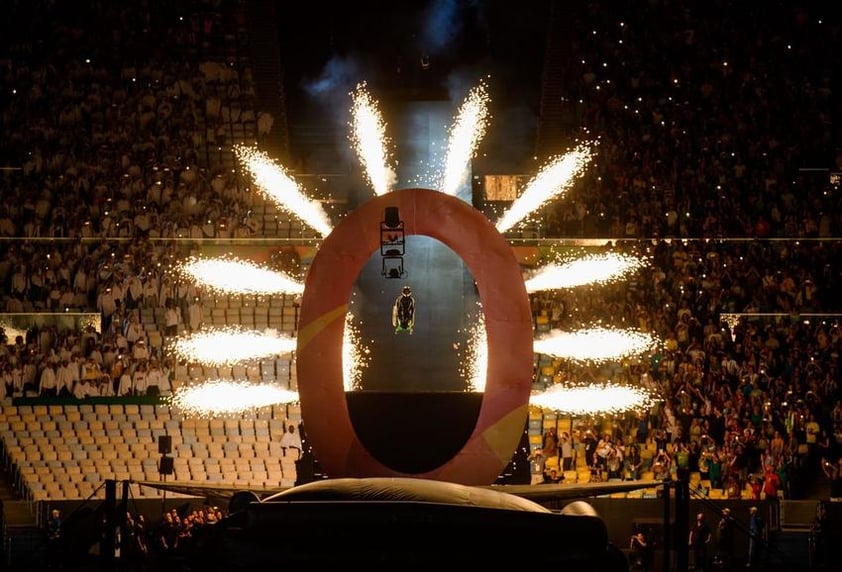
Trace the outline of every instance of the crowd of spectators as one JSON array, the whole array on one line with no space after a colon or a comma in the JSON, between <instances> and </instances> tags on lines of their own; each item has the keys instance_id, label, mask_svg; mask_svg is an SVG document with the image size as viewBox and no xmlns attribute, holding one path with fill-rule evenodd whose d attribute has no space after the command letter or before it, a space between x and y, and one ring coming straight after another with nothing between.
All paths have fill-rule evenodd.
<instances>
[{"instance_id":1,"label":"crowd of spectators","mask_svg":"<svg viewBox=\"0 0 842 572\"><path fill-rule=\"evenodd\" d=\"M219 507L213 506L192 509L182 516L177 509L172 509L164 513L162 517L153 530L136 529L133 537L140 544L140 549L130 556L137 560L150 562L170 562L193 556L198 551L207 527L213 526L223 518L223 512Z\"/></svg>"},{"instance_id":2,"label":"crowd of spectators","mask_svg":"<svg viewBox=\"0 0 842 572\"><path fill-rule=\"evenodd\" d=\"M195 557L206 549L213 526L225 517L225 512L218 506L204 505L165 509L159 518L149 521L142 511L128 511L115 524L113 544L115 562L120 562L120 569L131 570L164 569L179 569L180 564ZM47 565L52 568L74 567L91 557L85 543L96 540L96 544L90 548L99 554L104 549L107 523L104 513L96 512L88 514L83 511L62 515L60 509L53 509L47 526L50 542ZM95 530L79 530L91 526Z\"/></svg>"},{"instance_id":3,"label":"crowd of spectators","mask_svg":"<svg viewBox=\"0 0 842 572\"><path fill-rule=\"evenodd\" d=\"M719 0L703 6L683 6L661 0L622 8L592 0L579 9L560 7L556 18L564 22L561 42L565 64L557 70L571 127L581 127L587 139L598 139L597 157L580 185L548 215L549 236L609 236L619 238L679 237L744 237L797 238L838 236L842 224L838 184L830 185L828 173L842 171L838 122L840 110L834 55L842 39L840 21L805 2L777 4L759 14L750 8Z\"/></svg>"},{"instance_id":4,"label":"crowd of spectators","mask_svg":"<svg viewBox=\"0 0 842 572\"><path fill-rule=\"evenodd\" d=\"M560 73L571 123L598 137L597 158L568 195L545 213L544 236L614 238L606 248L645 257L649 268L621 284L533 295L533 311L548 318L546 329L573 329L592 322L634 328L657 335L665 343L650 359L594 368L556 361L553 377L536 375L539 386L562 380L615 380L650 386L663 399L640 419L632 415L614 420L606 435L599 421L583 425L573 434L589 466L609 462L612 450L628 459L638 454L634 449L657 437L657 453L627 475L647 468L664 477L682 463L707 476L728 494L739 495L745 485L766 477L770 466L780 477L783 494L800 494L792 485L806 474L824 478L815 470L822 458L834 463L842 454L842 393L839 386L840 308L835 293L839 286L840 224L839 182L831 175L842 170L838 129L839 106L831 54L842 38L839 22L799 3L773 6L762 14L722 2L700 8L652 2L622 11L608 10L597 0L582 10L563 10L567 66ZM700 9L727 12L728 18L704 18Z\"/></svg>"},{"instance_id":5,"label":"crowd of spectators","mask_svg":"<svg viewBox=\"0 0 842 572\"><path fill-rule=\"evenodd\" d=\"M617 363L585 365L554 359L553 375L535 374L540 389L560 381L612 381L649 387L660 401L639 420L634 414L610 419L606 436L599 419L573 433L587 461L599 475L612 458L609 450L629 459L623 448L658 443L656 454L634 472L653 470L659 478L677 470L679 453L688 452L687 466L706 475L713 464L713 483L738 495L752 477L762 477L768 464L780 475L786 494L800 494L792 490L793 472L805 466L813 474L821 458L834 461L842 455L842 396L839 385L839 355L842 348L842 328L831 290L838 279L830 271L838 246L834 243L675 241L660 240L637 252L652 262L628 283L547 292L533 297L534 313L548 318L540 337L555 330L575 330L594 323L649 332L663 342L657 350L643 359L627 358ZM629 253L623 244L611 248Z\"/></svg>"},{"instance_id":6,"label":"crowd of spectators","mask_svg":"<svg viewBox=\"0 0 842 572\"><path fill-rule=\"evenodd\" d=\"M208 15L159 2L77 7L50 6L46 14L22 15L14 20L32 24L31 34L16 35L3 67L2 126L7 135L0 149L5 165L3 201L0 214L2 236L87 238L222 237L249 235L256 229L249 213L252 196L230 167L216 157L209 161L209 151L233 142L218 140L227 134L232 123L240 123L253 133L256 128L253 85L248 72L218 61L203 62L198 47L225 31ZM36 260L27 261L29 273L37 272ZM127 27L127 22L146 23Z\"/></svg>"},{"instance_id":7,"label":"crowd of spectators","mask_svg":"<svg viewBox=\"0 0 842 572\"><path fill-rule=\"evenodd\" d=\"M0 309L6 313L98 312L103 327L80 332L48 325L32 328L19 338L10 334L0 350L1 392L3 396L40 395L137 395L170 392L174 363L159 344L151 344L140 319L143 309L152 310L166 336L198 329L203 322L200 291L168 271L196 245L189 239L247 237L261 229L253 213L254 195L230 164L231 125L241 125L246 136L257 128L250 70L216 56L215 47L243 20L226 16L227 4L206 1L178 7L165 2L63 6L50 2L15 2L8 7L19 28L10 29L0 68L4 89L0 97L0 125L7 135L0 144L3 169L0 218L0 281L3 285Z\"/></svg>"}]
</instances>

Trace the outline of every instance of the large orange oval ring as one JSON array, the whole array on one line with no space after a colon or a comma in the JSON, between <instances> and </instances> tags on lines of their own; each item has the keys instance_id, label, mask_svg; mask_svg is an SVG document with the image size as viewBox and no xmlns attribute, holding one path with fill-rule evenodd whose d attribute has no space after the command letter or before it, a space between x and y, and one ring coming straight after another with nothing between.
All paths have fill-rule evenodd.
<instances>
[{"instance_id":1,"label":"large orange oval ring","mask_svg":"<svg viewBox=\"0 0 842 572\"><path fill-rule=\"evenodd\" d=\"M397 190L368 201L345 217L323 241L308 271L300 309L296 359L301 410L307 436L320 465L330 478L411 476L472 485L491 485L510 461L518 445L527 417L533 367L533 345L530 306L520 267L510 245L483 214L456 197L428 189ZM488 366L485 391L476 426L462 449L451 459L432 471L410 475L391 469L372 456L356 436L350 417L343 385L342 348L347 306L353 287L364 265L380 247L380 224L386 207L398 207L406 236L423 235L437 239L458 254L470 270L476 282L484 314L488 348Z\"/></svg>"}]
</instances>

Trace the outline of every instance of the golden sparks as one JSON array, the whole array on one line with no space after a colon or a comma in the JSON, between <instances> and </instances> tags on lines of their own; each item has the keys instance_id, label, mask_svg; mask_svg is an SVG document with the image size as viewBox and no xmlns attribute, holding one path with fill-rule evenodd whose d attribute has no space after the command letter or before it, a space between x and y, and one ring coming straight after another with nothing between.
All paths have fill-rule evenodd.
<instances>
[{"instance_id":1,"label":"golden sparks","mask_svg":"<svg viewBox=\"0 0 842 572\"><path fill-rule=\"evenodd\" d=\"M639 331L597 327L568 332L564 331L554 330L546 336L534 340L533 345L535 353L548 355L577 362L587 362L598 363L615 360L628 356L639 355L650 351L657 345L658 341L654 336Z\"/></svg>"},{"instance_id":2,"label":"golden sparks","mask_svg":"<svg viewBox=\"0 0 842 572\"><path fill-rule=\"evenodd\" d=\"M209 328L184 337L180 337L173 342L173 349L180 359L186 362L195 362L211 365L228 365L293 353L297 344L295 338L279 333L273 329L267 329L262 332L247 330L238 327L230 326L222 328Z\"/></svg>"}]
</instances>

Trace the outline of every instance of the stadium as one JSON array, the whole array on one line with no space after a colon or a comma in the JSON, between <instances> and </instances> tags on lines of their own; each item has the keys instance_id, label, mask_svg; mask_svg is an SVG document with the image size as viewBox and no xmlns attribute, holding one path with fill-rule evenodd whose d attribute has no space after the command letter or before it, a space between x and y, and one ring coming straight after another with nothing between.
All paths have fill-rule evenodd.
<instances>
[{"instance_id":1,"label":"stadium","mask_svg":"<svg viewBox=\"0 0 842 572\"><path fill-rule=\"evenodd\" d=\"M0 240L3 287L0 436L4 563L11 569L35 566L232 569L284 563L454 561L500 563L536 562L611 570L741 566L791 570L827 568L842 525L842 398L839 387L839 138L832 55L840 34L838 19L801 3L772 7L761 17L721 2L720 18L658 2L636 10L540 1L527 9L458 2L413 3L398 10L372 6L285 6L250 0L69 5L13 1L3 30ZM459 529L478 529L496 547L522 531L523 553L471 550L453 539ZM339 535L351 521L365 523L326 556L314 539L325 529ZM420 550L391 538L390 521L440 549ZM709 549L683 542L698 533L697 513L712 531ZM737 528L732 544L718 541L726 507ZM413 296L412 321L395 319L401 292ZM640 531L652 545L644 561L629 539ZM363 549L367 535L392 546ZM758 507L766 526L753 529Z\"/></svg>"}]
</instances>

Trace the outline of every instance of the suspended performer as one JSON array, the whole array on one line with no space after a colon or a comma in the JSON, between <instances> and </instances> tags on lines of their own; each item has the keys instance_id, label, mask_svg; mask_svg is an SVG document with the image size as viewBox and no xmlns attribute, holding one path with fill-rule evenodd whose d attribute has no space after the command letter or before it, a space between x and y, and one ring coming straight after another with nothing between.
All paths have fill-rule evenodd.
<instances>
[{"instance_id":1,"label":"suspended performer","mask_svg":"<svg viewBox=\"0 0 842 572\"><path fill-rule=\"evenodd\" d=\"M412 288L407 285L402 288L401 294L397 297L392 310L392 324L395 329L395 333L408 332L411 336L414 326L415 301L412 295Z\"/></svg>"}]
</instances>

